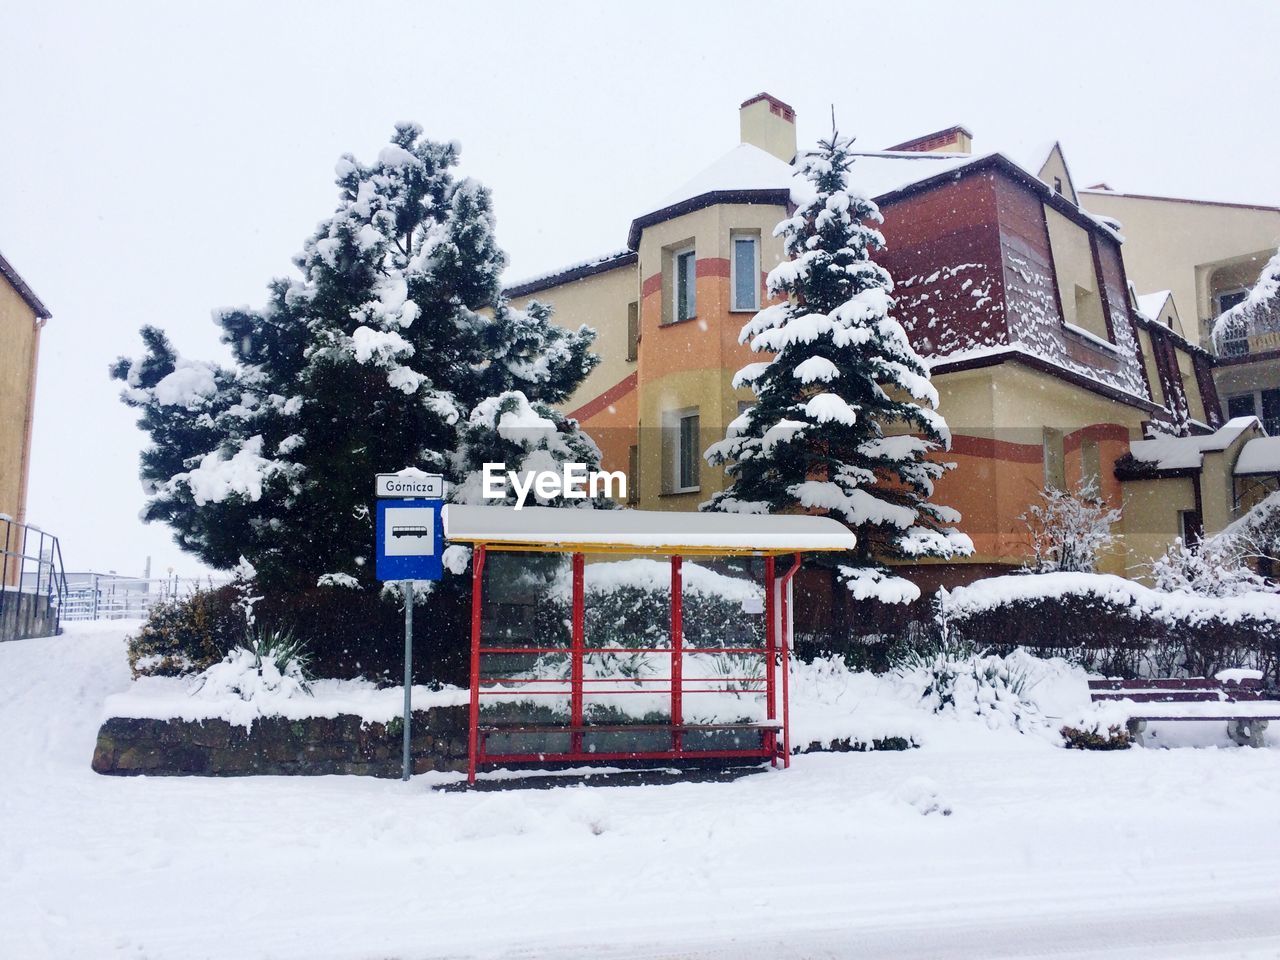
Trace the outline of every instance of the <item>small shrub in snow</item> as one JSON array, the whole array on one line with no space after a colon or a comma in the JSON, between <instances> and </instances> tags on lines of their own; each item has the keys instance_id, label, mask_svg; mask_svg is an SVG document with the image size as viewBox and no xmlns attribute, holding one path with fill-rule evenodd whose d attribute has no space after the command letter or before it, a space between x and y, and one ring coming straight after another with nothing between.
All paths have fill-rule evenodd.
<instances>
[{"instance_id":1,"label":"small shrub in snow","mask_svg":"<svg viewBox=\"0 0 1280 960\"><path fill-rule=\"evenodd\" d=\"M358 590L361 588L358 580L354 577L348 574L342 573L327 573L320 576L317 581L317 587L329 587L345 589Z\"/></svg>"},{"instance_id":2,"label":"small shrub in snow","mask_svg":"<svg viewBox=\"0 0 1280 960\"><path fill-rule=\"evenodd\" d=\"M921 776L908 778L895 790L895 798L913 807L922 815L937 814L950 817L953 808L941 798L937 784L931 778Z\"/></svg>"},{"instance_id":3,"label":"small shrub in snow","mask_svg":"<svg viewBox=\"0 0 1280 960\"><path fill-rule=\"evenodd\" d=\"M245 645L235 647L218 663L211 666L202 673L193 689L203 698L234 697L247 701L266 697L287 698L299 693L310 693L307 675L308 658L301 642L287 630L264 630L255 632Z\"/></svg>"},{"instance_id":4,"label":"small shrub in snow","mask_svg":"<svg viewBox=\"0 0 1280 960\"><path fill-rule=\"evenodd\" d=\"M934 713L952 712L961 716L974 716L984 719L990 728L1011 726L1024 733L1039 722L1039 709L1025 697L1031 686L1026 665L1018 654L1004 657L971 653L957 646L931 654L916 654L906 659L896 670L898 677L917 691L920 701Z\"/></svg>"},{"instance_id":5,"label":"small shrub in snow","mask_svg":"<svg viewBox=\"0 0 1280 960\"><path fill-rule=\"evenodd\" d=\"M254 655L256 665L260 667L266 663L274 664L281 673L295 672L304 677L309 676L310 657L306 650L306 644L289 629L255 629L245 647Z\"/></svg>"},{"instance_id":6,"label":"small shrub in snow","mask_svg":"<svg viewBox=\"0 0 1280 960\"><path fill-rule=\"evenodd\" d=\"M234 594L228 587L215 590L196 590L185 598L164 600L152 605L147 618L138 633L128 639L127 654L133 676L178 676L197 673L218 662L231 648L244 640L244 622Z\"/></svg>"},{"instance_id":7,"label":"small shrub in snow","mask_svg":"<svg viewBox=\"0 0 1280 960\"><path fill-rule=\"evenodd\" d=\"M1164 554L1152 564L1152 577L1157 590L1179 592L1201 596L1228 597L1267 589L1267 581L1252 570L1231 543L1208 537L1190 545L1177 537Z\"/></svg>"},{"instance_id":8,"label":"small shrub in snow","mask_svg":"<svg viewBox=\"0 0 1280 960\"><path fill-rule=\"evenodd\" d=\"M1097 478L1089 478L1073 493L1049 487L1040 494L1044 504L1034 505L1019 518L1027 523L1030 532L1032 556L1029 566L1036 572L1093 572L1098 554L1113 544L1117 537L1112 528L1121 519L1121 510L1107 507L1099 494Z\"/></svg>"},{"instance_id":9,"label":"small shrub in snow","mask_svg":"<svg viewBox=\"0 0 1280 960\"><path fill-rule=\"evenodd\" d=\"M1091 727L1080 728L1069 726L1063 726L1060 731L1065 747L1069 749L1092 750L1119 750L1131 748L1133 738L1129 733L1118 725L1110 725L1105 733L1100 731L1100 725L1096 724Z\"/></svg>"}]
</instances>

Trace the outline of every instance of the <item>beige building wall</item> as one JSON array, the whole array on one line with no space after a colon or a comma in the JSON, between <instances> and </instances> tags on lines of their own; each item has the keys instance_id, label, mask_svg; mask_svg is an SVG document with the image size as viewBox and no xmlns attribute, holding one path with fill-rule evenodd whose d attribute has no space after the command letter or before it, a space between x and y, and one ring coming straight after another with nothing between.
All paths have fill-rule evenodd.
<instances>
[{"instance_id":1,"label":"beige building wall","mask_svg":"<svg viewBox=\"0 0 1280 960\"><path fill-rule=\"evenodd\" d=\"M524 309L534 299L553 307L552 321L564 329L575 330L584 324L595 329L597 336L593 349L602 359L570 399L560 406L564 412L570 413L619 384L635 371L635 360L628 360L628 305L639 300L639 285L635 263L564 283L510 299L513 306Z\"/></svg>"},{"instance_id":2,"label":"beige building wall","mask_svg":"<svg viewBox=\"0 0 1280 960\"><path fill-rule=\"evenodd\" d=\"M1152 335L1142 327L1138 325L1137 330L1146 375L1151 391L1153 401L1162 406L1167 403L1163 382L1160 377L1153 349Z\"/></svg>"},{"instance_id":3,"label":"beige building wall","mask_svg":"<svg viewBox=\"0 0 1280 960\"><path fill-rule=\"evenodd\" d=\"M1126 574L1131 577L1149 581L1153 561L1164 553L1175 538L1181 536L1181 515L1196 510L1195 477L1171 477L1161 479L1130 481L1124 483L1123 517L1120 526L1128 559Z\"/></svg>"},{"instance_id":4,"label":"beige building wall","mask_svg":"<svg viewBox=\"0 0 1280 960\"><path fill-rule=\"evenodd\" d=\"M1249 440L1266 434L1255 425L1244 431L1224 450L1205 453L1201 470L1201 491L1204 529L1207 534L1217 533L1240 515L1235 501L1236 485L1234 474L1235 465L1244 444Z\"/></svg>"},{"instance_id":5,"label":"beige building wall","mask_svg":"<svg viewBox=\"0 0 1280 960\"><path fill-rule=\"evenodd\" d=\"M1211 295L1234 286L1250 286L1280 244L1280 209L1138 196L1088 189L1080 193L1080 202L1089 211L1119 220L1125 240L1122 250L1126 273L1140 294L1169 288L1173 293L1187 337L1208 349L1206 322L1217 316Z\"/></svg>"},{"instance_id":6,"label":"beige building wall","mask_svg":"<svg viewBox=\"0 0 1280 960\"><path fill-rule=\"evenodd\" d=\"M1090 235L1080 226L1046 205L1044 211L1064 321L1110 343L1098 285L1098 272L1095 266Z\"/></svg>"},{"instance_id":7,"label":"beige building wall","mask_svg":"<svg viewBox=\"0 0 1280 960\"><path fill-rule=\"evenodd\" d=\"M1037 175L1045 183L1056 190L1073 203L1079 205L1079 200L1070 176L1060 145L1055 144L1044 161Z\"/></svg>"},{"instance_id":8,"label":"beige building wall","mask_svg":"<svg viewBox=\"0 0 1280 960\"><path fill-rule=\"evenodd\" d=\"M0 513L24 521L39 337L39 321L34 311L12 286L0 278Z\"/></svg>"}]
</instances>

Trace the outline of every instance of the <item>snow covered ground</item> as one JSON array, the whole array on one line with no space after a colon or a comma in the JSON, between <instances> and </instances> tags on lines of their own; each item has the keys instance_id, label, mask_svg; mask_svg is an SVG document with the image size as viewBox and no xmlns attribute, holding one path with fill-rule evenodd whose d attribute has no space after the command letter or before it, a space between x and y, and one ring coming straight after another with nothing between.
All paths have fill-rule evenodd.
<instances>
[{"instance_id":1,"label":"snow covered ground","mask_svg":"<svg viewBox=\"0 0 1280 960\"><path fill-rule=\"evenodd\" d=\"M149 779L98 777L88 767L106 698L129 684L121 624L83 625L65 637L0 644L0 958L295 958L568 957L572 958L995 957L1278 957L1280 938L1280 750L1221 747L1226 738L1197 729L1210 747L1080 754L1003 726L921 714L922 749L907 752L801 756L789 770L724 784L459 794L430 791L443 775L421 776L408 784L360 778Z\"/></svg>"}]
</instances>

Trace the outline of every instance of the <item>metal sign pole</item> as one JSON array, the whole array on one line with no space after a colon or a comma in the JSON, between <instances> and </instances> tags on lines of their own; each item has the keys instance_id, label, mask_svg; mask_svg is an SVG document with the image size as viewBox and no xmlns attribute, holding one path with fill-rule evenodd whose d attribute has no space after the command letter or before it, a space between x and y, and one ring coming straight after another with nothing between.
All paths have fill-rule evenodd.
<instances>
[{"instance_id":1,"label":"metal sign pole","mask_svg":"<svg viewBox=\"0 0 1280 960\"><path fill-rule=\"evenodd\" d=\"M375 572L380 582L400 584L404 603L405 644L402 767L402 781L409 781L413 771L411 752L412 707L414 582L435 581L442 578L442 513L444 506L445 487L443 475L406 470L396 474L377 474L375 481L375 491L378 498L375 520L376 559Z\"/></svg>"},{"instance_id":2,"label":"metal sign pole","mask_svg":"<svg viewBox=\"0 0 1280 960\"><path fill-rule=\"evenodd\" d=\"M403 762L402 781L409 781L412 769L410 744L411 740L410 734L412 706L411 702L413 639L413 580L404 580L402 585L405 607L405 655L404 678L403 753Z\"/></svg>"}]
</instances>

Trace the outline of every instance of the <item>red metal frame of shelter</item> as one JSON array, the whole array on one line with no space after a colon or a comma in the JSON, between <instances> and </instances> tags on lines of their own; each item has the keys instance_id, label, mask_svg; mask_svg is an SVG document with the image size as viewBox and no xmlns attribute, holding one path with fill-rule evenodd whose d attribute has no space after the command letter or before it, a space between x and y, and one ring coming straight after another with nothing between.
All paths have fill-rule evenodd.
<instances>
[{"instance_id":1,"label":"red metal frame of shelter","mask_svg":"<svg viewBox=\"0 0 1280 960\"><path fill-rule=\"evenodd\" d=\"M671 570L670 637L670 676L659 680L667 683L670 700L670 724L603 725L584 723L585 600L584 552L622 552L549 545L542 549L529 546L475 544L472 561L472 597L468 782L474 782L478 765L544 762L594 763L622 761L708 759L767 759L786 768L790 763L789 712L789 676L784 652L790 650L789 586L800 566L801 554L795 552L793 564L779 576L773 554L751 551L764 559L766 640L763 647L714 647L710 652L763 657L766 722L762 723L690 724L684 723L684 696L690 694L721 692L705 685L709 682L758 681L758 677L685 677L684 654L707 651L683 647L682 554L648 551L669 557ZM482 616L485 560L491 550L572 554L572 602L570 647L487 646L482 645ZM568 725L482 726L480 720L481 696L511 693L498 687L515 683L527 685L523 693L564 697L563 689L528 689L539 684L564 684L560 681L481 676L482 654L566 654L570 656L569 691L570 717ZM569 749L537 752L487 751L490 734L567 734ZM601 750L588 748L583 738L602 733L632 733L640 731L667 738L668 749ZM759 746L701 749L687 745L686 737L746 731L759 735ZM668 652L657 648L609 648L611 654ZM698 550L699 555L741 555L742 551ZM595 678L589 683L630 683L629 678ZM625 692L620 686L611 693L636 692L654 693L652 689Z\"/></svg>"}]
</instances>

